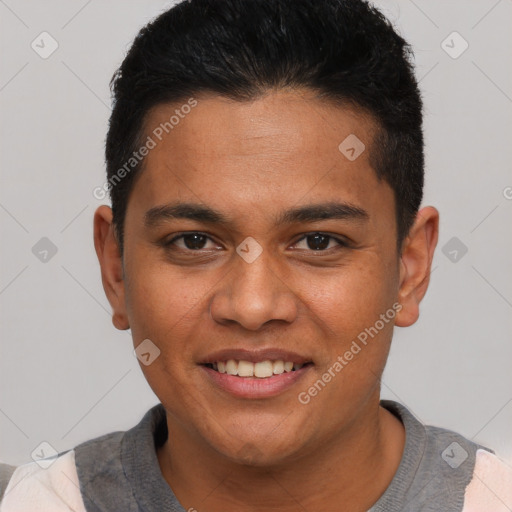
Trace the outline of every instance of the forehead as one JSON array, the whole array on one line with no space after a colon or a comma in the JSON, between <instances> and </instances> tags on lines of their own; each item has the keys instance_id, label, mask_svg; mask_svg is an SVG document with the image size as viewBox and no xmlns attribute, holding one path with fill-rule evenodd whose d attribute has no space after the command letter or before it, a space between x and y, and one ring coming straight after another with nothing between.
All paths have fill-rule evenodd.
<instances>
[{"instance_id":1,"label":"forehead","mask_svg":"<svg viewBox=\"0 0 512 512\"><path fill-rule=\"evenodd\" d=\"M376 126L370 117L355 109L335 106L331 103L317 98L310 92L281 90L252 101L240 102L217 96L199 96L194 98L196 104L193 108L183 107L187 101L157 106L148 113L145 124L145 137L151 137L155 144L145 159L144 166L132 192L133 203L149 207L179 200L206 203L219 210L236 210L238 215L250 216L253 207L260 211L272 211L274 219L279 205L324 201L344 200L349 203L380 204L390 199L389 209L394 212L392 192L385 182L378 180L369 162L369 154Z\"/></svg>"}]
</instances>

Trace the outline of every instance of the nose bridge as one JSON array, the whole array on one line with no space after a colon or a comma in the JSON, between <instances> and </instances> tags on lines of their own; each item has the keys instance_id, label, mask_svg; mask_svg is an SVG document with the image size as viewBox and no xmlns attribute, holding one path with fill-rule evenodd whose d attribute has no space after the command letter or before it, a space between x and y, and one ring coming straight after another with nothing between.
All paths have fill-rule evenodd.
<instances>
[{"instance_id":1,"label":"nose bridge","mask_svg":"<svg viewBox=\"0 0 512 512\"><path fill-rule=\"evenodd\" d=\"M291 323L296 313L296 306L293 293L280 278L274 268L271 250L262 248L258 249L252 240L248 240L241 243L232 263L234 267L212 300L211 307L212 318L220 322L234 321L248 329L254 330L271 320L283 320Z\"/></svg>"},{"instance_id":2,"label":"nose bridge","mask_svg":"<svg viewBox=\"0 0 512 512\"><path fill-rule=\"evenodd\" d=\"M262 302L272 301L275 294L275 282L277 278L271 266L272 264L269 250L261 253L254 261L247 261L242 258L242 261L237 262L237 266L232 291L235 295L239 295L242 299L253 296Z\"/></svg>"}]
</instances>

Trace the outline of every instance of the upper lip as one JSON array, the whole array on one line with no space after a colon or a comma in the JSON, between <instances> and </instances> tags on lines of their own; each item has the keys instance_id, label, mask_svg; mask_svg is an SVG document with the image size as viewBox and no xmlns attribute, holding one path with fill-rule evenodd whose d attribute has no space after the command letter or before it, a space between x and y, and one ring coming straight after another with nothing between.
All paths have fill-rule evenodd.
<instances>
[{"instance_id":1,"label":"upper lip","mask_svg":"<svg viewBox=\"0 0 512 512\"><path fill-rule=\"evenodd\" d=\"M232 359L238 361L242 360L255 363L268 360L281 360L285 362L292 362L298 364L304 364L312 361L311 358L306 357L293 352L275 348L268 348L266 349L251 350L245 349L225 349L214 352L202 359L199 364L209 364Z\"/></svg>"}]
</instances>

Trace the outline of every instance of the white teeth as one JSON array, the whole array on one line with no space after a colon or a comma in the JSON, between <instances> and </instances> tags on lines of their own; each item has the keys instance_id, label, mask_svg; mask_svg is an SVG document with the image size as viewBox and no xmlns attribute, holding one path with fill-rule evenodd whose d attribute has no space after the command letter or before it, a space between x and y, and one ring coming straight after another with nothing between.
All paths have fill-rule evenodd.
<instances>
[{"instance_id":1,"label":"white teeth","mask_svg":"<svg viewBox=\"0 0 512 512\"><path fill-rule=\"evenodd\" d=\"M254 363L243 360L238 361L231 359L227 361L220 361L216 363L212 363L213 368L219 372L242 377L249 377L266 378L302 368L303 364L288 362L281 360L272 361L270 360Z\"/></svg>"},{"instance_id":2,"label":"white teeth","mask_svg":"<svg viewBox=\"0 0 512 512\"><path fill-rule=\"evenodd\" d=\"M238 375L242 377L252 377L254 374L255 365L252 363L247 361L241 360L238 364Z\"/></svg>"},{"instance_id":3,"label":"white teeth","mask_svg":"<svg viewBox=\"0 0 512 512\"><path fill-rule=\"evenodd\" d=\"M278 375L283 373L284 371L284 363L282 360L278 360L273 363L273 374L274 374Z\"/></svg>"},{"instance_id":4,"label":"white teeth","mask_svg":"<svg viewBox=\"0 0 512 512\"><path fill-rule=\"evenodd\" d=\"M232 375L238 375L238 365L236 361L231 359L226 362L226 373Z\"/></svg>"},{"instance_id":5,"label":"white teeth","mask_svg":"<svg viewBox=\"0 0 512 512\"><path fill-rule=\"evenodd\" d=\"M257 377L262 378L269 377L273 375L273 366L272 361L266 360L268 361L259 362L253 365L254 367L254 375Z\"/></svg>"}]
</instances>

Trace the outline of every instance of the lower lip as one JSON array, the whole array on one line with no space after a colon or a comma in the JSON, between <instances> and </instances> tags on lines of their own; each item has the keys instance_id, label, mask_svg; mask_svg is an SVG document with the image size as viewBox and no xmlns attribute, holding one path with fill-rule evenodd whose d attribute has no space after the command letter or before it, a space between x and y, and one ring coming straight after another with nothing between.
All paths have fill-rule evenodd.
<instances>
[{"instance_id":1,"label":"lower lip","mask_svg":"<svg viewBox=\"0 0 512 512\"><path fill-rule=\"evenodd\" d=\"M313 366L312 364L294 371L286 372L282 374L266 378L233 376L225 373L221 373L206 366L200 365L202 369L206 372L207 377L216 385L225 391L239 398L258 399L276 396L289 389L304 377Z\"/></svg>"}]
</instances>

